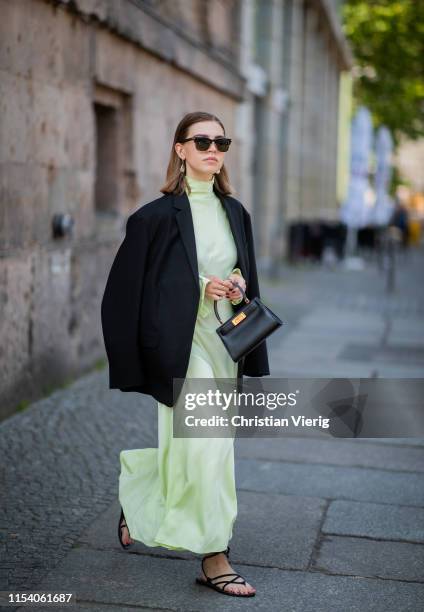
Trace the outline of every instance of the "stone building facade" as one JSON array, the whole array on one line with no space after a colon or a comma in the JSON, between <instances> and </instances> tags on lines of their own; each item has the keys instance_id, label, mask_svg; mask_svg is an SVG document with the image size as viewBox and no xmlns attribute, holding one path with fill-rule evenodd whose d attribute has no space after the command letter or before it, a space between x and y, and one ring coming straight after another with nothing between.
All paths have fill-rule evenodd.
<instances>
[{"instance_id":1,"label":"stone building facade","mask_svg":"<svg viewBox=\"0 0 424 612\"><path fill-rule=\"evenodd\" d=\"M0 1L0 105L0 417L6 416L30 400L90 369L105 358L100 323L100 303L108 271L123 235L127 215L144 203L161 195L174 130L182 115L195 109L213 112L220 117L233 141L227 165L236 196L243 201L254 217L258 256L264 264L281 255L286 220L335 208L338 74L349 65L348 55L332 3L325 0L39 0Z\"/></svg>"},{"instance_id":2,"label":"stone building facade","mask_svg":"<svg viewBox=\"0 0 424 612\"><path fill-rule=\"evenodd\" d=\"M247 92L243 102L245 127L242 131L246 138L245 154L250 159L245 164L244 178L248 175L247 168L251 168L250 181L243 180L243 198L250 203L255 218L256 244L262 268L267 269L286 252L287 227L292 221L337 218L340 203L337 198L337 163L348 165L348 151L339 156L338 146L339 83L341 73L350 69L352 61L351 53L342 32L340 20L340 1L334 0L248 0L242 4L245 16L242 37L242 70L247 79Z\"/></svg>"}]
</instances>

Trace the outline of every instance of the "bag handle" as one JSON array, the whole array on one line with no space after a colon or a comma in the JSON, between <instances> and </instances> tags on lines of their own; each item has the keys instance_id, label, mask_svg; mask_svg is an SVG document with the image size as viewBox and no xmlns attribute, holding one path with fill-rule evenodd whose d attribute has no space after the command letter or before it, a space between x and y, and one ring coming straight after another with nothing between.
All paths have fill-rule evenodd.
<instances>
[{"instance_id":1,"label":"bag handle","mask_svg":"<svg viewBox=\"0 0 424 612\"><path fill-rule=\"evenodd\" d=\"M237 282L230 280L231 283L241 291L245 303L247 304L251 301L247 298L245 291L243 289ZM214 300L214 311L217 318L220 323L223 324L223 322L219 316L217 304L219 300Z\"/></svg>"}]
</instances>

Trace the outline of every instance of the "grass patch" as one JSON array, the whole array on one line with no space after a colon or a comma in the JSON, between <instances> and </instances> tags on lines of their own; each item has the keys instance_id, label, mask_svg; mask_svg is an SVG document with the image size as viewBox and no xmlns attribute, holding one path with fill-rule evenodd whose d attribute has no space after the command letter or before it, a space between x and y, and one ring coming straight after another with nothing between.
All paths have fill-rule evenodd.
<instances>
[{"instance_id":1,"label":"grass patch","mask_svg":"<svg viewBox=\"0 0 424 612\"><path fill-rule=\"evenodd\" d=\"M93 371L98 371L102 370L107 366L108 362L107 358L101 358L96 361L95 362L92 368Z\"/></svg>"},{"instance_id":2,"label":"grass patch","mask_svg":"<svg viewBox=\"0 0 424 612\"><path fill-rule=\"evenodd\" d=\"M22 412L27 409L27 408L30 404L30 401L26 399L22 400L15 406L14 412Z\"/></svg>"}]
</instances>

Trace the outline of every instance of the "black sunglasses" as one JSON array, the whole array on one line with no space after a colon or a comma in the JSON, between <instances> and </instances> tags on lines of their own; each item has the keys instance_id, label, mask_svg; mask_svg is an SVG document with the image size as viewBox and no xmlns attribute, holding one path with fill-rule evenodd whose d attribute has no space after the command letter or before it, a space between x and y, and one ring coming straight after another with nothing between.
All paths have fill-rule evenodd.
<instances>
[{"instance_id":1,"label":"black sunglasses","mask_svg":"<svg viewBox=\"0 0 424 612\"><path fill-rule=\"evenodd\" d=\"M214 139L204 136L195 136L193 137L187 138L181 141L183 143L188 141L193 140L195 144L197 150L202 151L207 151L209 148L212 142L214 142L219 152L227 152L232 141L230 138L218 137Z\"/></svg>"}]
</instances>

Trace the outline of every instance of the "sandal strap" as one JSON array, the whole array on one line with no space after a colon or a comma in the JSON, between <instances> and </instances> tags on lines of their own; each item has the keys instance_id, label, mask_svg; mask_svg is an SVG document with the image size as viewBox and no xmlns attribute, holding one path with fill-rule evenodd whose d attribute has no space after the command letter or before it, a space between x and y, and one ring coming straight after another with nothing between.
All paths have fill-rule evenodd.
<instances>
[{"instance_id":1,"label":"sandal strap","mask_svg":"<svg viewBox=\"0 0 424 612\"><path fill-rule=\"evenodd\" d=\"M218 551L220 552L211 553L203 556L203 559L209 558L215 556L219 554L221 554L222 551Z\"/></svg>"},{"instance_id":2,"label":"sandal strap","mask_svg":"<svg viewBox=\"0 0 424 612\"><path fill-rule=\"evenodd\" d=\"M204 559L215 556L219 554L224 553L228 558L229 550L230 552L230 548L228 545L227 547L224 551L220 551L213 553L209 553L203 556Z\"/></svg>"},{"instance_id":3,"label":"sandal strap","mask_svg":"<svg viewBox=\"0 0 424 612\"><path fill-rule=\"evenodd\" d=\"M227 557L228 559L229 550L230 550L228 545L227 548L225 551L219 551L214 553L210 553L206 555L203 556L201 564L203 573L207 577L203 564L205 559L215 556L219 554L224 553Z\"/></svg>"},{"instance_id":4,"label":"sandal strap","mask_svg":"<svg viewBox=\"0 0 424 612\"><path fill-rule=\"evenodd\" d=\"M209 582L215 586L217 586L220 584L224 584L224 586L219 588L222 588L222 590L225 590L225 587L229 584L246 584L246 580L239 574L233 573L231 574L225 574L209 579L208 578ZM231 580L221 580L217 582L213 582L211 581L217 578L225 577L223 576L233 576L235 577ZM236 582L237 578L241 578L243 580L240 582Z\"/></svg>"},{"instance_id":5,"label":"sandal strap","mask_svg":"<svg viewBox=\"0 0 424 612\"><path fill-rule=\"evenodd\" d=\"M131 539L131 535L130 535L128 526L126 522L124 513L122 508L121 506L121 511L118 526L118 535L121 545L124 549L128 549L133 543L134 542L130 542L126 544L123 543L122 538L122 532L125 527L128 531L128 535Z\"/></svg>"},{"instance_id":6,"label":"sandal strap","mask_svg":"<svg viewBox=\"0 0 424 612\"><path fill-rule=\"evenodd\" d=\"M237 578L232 579L234 580L226 581L223 587L218 587L221 588L223 589L221 590L225 590L226 586L229 584L233 584L246 585L246 582L243 578L242 582L236 582L236 580ZM215 587L218 584L222 584L220 583L215 583Z\"/></svg>"},{"instance_id":7,"label":"sandal strap","mask_svg":"<svg viewBox=\"0 0 424 612\"><path fill-rule=\"evenodd\" d=\"M225 573L227 574L218 575L211 578L207 578L211 581L214 580L218 578L221 578L225 576L230 576L241 577L244 581L244 579L240 574L234 573Z\"/></svg>"},{"instance_id":8,"label":"sandal strap","mask_svg":"<svg viewBox=\"0 0 424 612\"><path fill-rule=\"evenodd\" d=\"M128 532L128 535L131 537L129 533L129 529L122 511L121 514L121 518L122 516L120 523L119 528L120 526L120 528L121 533L123 529L126 528L127 528Z\"/></svg>"}]
</instances>

